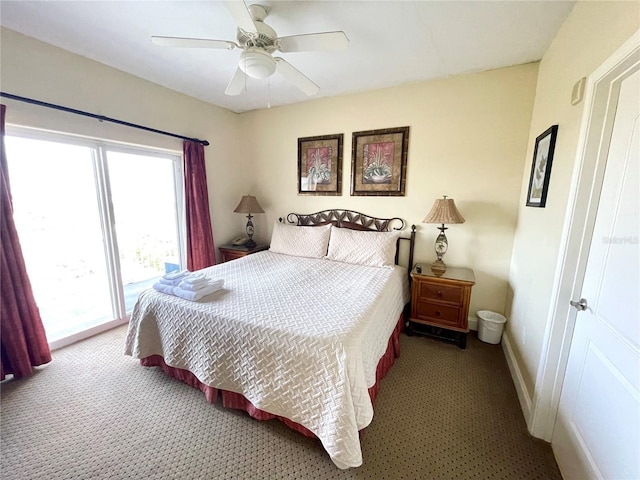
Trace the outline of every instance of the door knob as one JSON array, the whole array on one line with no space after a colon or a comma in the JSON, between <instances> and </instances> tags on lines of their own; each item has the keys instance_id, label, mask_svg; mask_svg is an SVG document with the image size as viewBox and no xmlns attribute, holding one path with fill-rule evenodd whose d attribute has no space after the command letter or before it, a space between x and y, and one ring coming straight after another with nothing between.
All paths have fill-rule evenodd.
<instances>
[{"instance_id":1,"label":"door knob","mask_svg":"<svg viewBox=\"0 0 640 480\"><path fill-rule=\"evenodd\" d=\"M588 304L586 299L581 297L580 301L576 302L574 301L570 301L570 305L575 308L579 311L583 311L587 309Z\"/></svg>"}]
</instances>

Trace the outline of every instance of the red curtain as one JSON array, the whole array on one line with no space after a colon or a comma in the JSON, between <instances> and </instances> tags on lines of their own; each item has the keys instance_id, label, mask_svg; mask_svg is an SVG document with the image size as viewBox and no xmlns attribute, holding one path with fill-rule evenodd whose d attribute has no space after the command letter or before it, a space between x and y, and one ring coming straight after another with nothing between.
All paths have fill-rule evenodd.
<instances>
[{"instance_id":1,"label":"red curtain","mask_svg":"<svg viewBox=\"0 0 640 480\"><path fill-rule=\"evenodd\" d=\"M205 163L204 146L198 142L186 140L183 145L185 172L186 231L187 241L187 268L192 272L215 264L216 260L211 223Z\"/></svg>"},{"instance_id":2,"label":"red curtain","mask_svg":"<svg viewBox=\"0 0 640 480\"><path fill-rule=\"evenodd\" d=\"M31 374L34 367L51 361L51 354L38 308L35 302L13 218L13 212L4 139L5 133L5 105L0 105L0 205L1 255L0 288L1 297L0 308L0 334L1 354L0 375L3 380L7 374L13 374L16 379Z\"/></svg>"}]
</instances>

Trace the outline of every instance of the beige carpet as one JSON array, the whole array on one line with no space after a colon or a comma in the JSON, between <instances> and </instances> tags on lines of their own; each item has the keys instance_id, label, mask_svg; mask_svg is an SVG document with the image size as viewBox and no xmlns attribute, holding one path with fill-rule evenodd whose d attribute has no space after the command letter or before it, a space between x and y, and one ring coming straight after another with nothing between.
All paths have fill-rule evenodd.
<instances>
[{"instance_id":1,"label":"beige carpet","mask_svg":"<svg viewBox=\"0 0 640 480\"><path fill-rule=\"evenodd\" d=\"M209 404L199 391L170 378L157 369L142 368L137 361L123 355L124 326L55 352L53 362L37 371L32 377L18 381L8 380L1 384L1 479L13 479L347 479L561 479L549 445L529 436L500 346L486 344L471 335L466 351L431 338L401 336L401 356L383 382L375 409L374 419L362 438L364 466L346 471L337 470L318 442L295 433L277 421L259 422L240 412Z\"/></svg>"}]
</instances>

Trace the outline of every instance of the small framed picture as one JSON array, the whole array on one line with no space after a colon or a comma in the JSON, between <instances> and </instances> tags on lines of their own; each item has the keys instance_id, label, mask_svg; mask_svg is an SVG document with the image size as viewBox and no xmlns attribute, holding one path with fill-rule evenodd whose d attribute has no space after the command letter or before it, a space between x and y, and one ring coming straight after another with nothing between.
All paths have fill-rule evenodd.
<instances>
[{"instance_id":1,"label":"small framed picture","mask_svg":"<svg viewBox=\"0 0 640 480\"><path fill-rule=\"evenodd\" d=\"M402 127L356 132L352 133L351 196L405 196L409 127Z\"/></svg>"},{"instance_id":2,"label":"small framed picture","mask_svg":"<svg viewBox=\"0 0 640 480\"><path fill-rule=\"evenodd\" d=\"M536 138L529 185L527 196L526 206L543 208L545 207L556 140L557 135L558 125L553 125L543 133Z\"/></svg>"},{"instance_id":3,"label":"small framed picture","mask_svg":"<svg viewBox=\"0 0 640 480\"><path fill-rule=\"evenodd\" d=\"M342 167L343 134L335 134L322 136L298 138L298 194L322 196L341 195Z\"/></svg>"}]
</instances>

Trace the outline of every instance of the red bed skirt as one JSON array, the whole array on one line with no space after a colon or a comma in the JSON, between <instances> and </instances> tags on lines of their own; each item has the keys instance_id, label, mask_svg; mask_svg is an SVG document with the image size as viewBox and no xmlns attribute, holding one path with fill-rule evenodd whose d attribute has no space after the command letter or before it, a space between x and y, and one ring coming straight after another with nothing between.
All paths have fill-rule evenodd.
<instances>
[{"instance_id":1,"label":"red bed skirt","mask_svg":"<svg viewBox=\"0 0 640 480\"><path fill-rule=\"evenodd\" d=\"M243 409L252 417L259 420L270 420L276 418L295 431L309 437L316 438L315 434L303 426L286 418L266 412L257 408L241 394L215 388L204 384L198 380L194 374L187 370L172 367L166 364L162 356L158 355L153 355L140 360L141 365L149 367L160 367L166 374L202 391L209 403L216 403L219 391L221 395L223 406L227 408ZM402 314L389 340L386 351L376 367L376 383L368 391L373 404L380 390L380 382L386 375L400 354L399 337L403 327L403 316Z\"/></svg>"}]
</instances>

